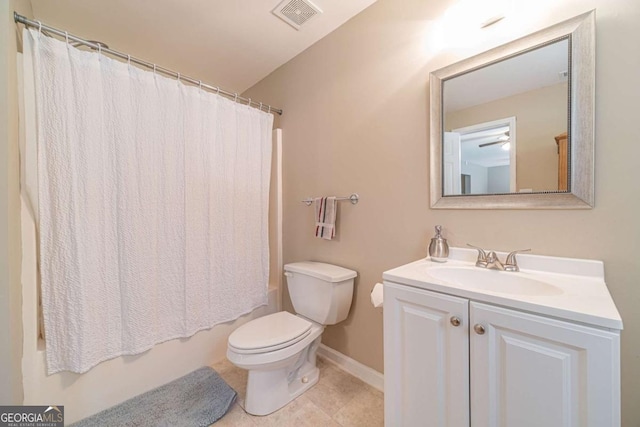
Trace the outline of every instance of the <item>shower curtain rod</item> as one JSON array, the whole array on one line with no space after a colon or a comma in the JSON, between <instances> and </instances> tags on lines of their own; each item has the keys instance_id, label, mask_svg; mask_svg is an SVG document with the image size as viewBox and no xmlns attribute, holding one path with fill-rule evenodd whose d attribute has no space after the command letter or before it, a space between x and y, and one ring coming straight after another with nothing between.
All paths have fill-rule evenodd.
<instances>
[{"instance_id":1,"label":"shower curtain rod","mask_svg":"<svg viewBox=\"0 0 640 427\"><path fill-rule=\"evenodd\" d=\"M237 101L246 103L247 105L254 106L269 113L283 114L282 109L275 108L269 105L252 101L251 98L246 98L234 93L206 84L201 81L181 74L181 73L168 69L159 66L106 47L102 43L86 40L63 31L41 23L40 21L30 20L14 11L14 22L21 23L28 27L37 28L52 33L69 40L85 45L95 50L107 53L120 58L143 66L164 74L175 78L180 81L186 81L198 87L209 89L217 94L224 95Z\"/></svg>"}]
</instances>

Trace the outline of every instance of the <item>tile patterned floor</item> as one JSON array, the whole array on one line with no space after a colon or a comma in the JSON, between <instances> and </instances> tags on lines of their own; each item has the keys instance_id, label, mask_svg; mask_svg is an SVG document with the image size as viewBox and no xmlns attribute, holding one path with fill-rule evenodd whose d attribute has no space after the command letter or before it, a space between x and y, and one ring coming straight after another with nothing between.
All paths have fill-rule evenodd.
<instances>
[{"instance_id":1,"label":"tile patterned floor","mask_svg":"<svg viewBox=\"0 0 640 427\"><path fill-rule=\"evenodd\" d=\"M267 416L259 417L247 414L242 408L245 396L247 375L246 371L236 367L226 360L212 366L238 394L238 399L227 415L212 426L223 427L227 426L238 427L273 426L284 427L316 426L327 427L365 427L383 426L383 394L360 380L348 374L329 362L319 357L318 364L320 371L320 378L317 384L283 408Z\"/></svg>"}]
</instances>

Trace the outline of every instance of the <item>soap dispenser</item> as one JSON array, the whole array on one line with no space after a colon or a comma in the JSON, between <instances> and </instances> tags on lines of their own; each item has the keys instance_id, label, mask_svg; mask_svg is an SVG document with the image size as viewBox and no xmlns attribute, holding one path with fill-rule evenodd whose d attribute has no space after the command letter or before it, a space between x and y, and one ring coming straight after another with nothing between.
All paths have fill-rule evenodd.
<instances>
[{"instance_id":1,"label":"soap dispenser","mask_svg":"<svg viewBox=\"0 0 640 427\"><path fill-rule=\"evenodd\" d=\"M436 234L434 238L432 238L429 247L429 255L432 261L439 262L446 262L449 254L449 247L446 239L443 238L441 234L442 230L442 226L436 224L435 228Z\"/></svg>"}]
</instances>

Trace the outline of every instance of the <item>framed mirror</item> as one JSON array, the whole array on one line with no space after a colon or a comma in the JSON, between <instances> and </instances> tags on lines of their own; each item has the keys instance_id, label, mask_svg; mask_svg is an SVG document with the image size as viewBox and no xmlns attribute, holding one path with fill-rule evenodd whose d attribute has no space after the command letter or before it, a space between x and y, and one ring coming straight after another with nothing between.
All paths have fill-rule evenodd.
<instances>
[{"instance_id":1,"label":"framed mirror","mask_svg":"<svg viewBox=\"0 0 640 427\"><path fill-rule=\"evenodd\" d=\"M430 76L431 132L430 144L431 162L431 207L439 209L586 209L593 207L594 197L595 11L591 11L543 30L433 72Z\"/></svg>"}]
</instances>

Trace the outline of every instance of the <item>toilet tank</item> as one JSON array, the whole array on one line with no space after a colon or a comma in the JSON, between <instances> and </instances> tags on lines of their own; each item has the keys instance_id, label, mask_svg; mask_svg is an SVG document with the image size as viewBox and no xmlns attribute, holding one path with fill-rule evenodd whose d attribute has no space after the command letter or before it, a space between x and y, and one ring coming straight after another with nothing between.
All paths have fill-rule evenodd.
<instances>
[{"instance_id":1,"label":"toilet tank","mask_svg":"<svg viewBox=\"0 0 640 427\"><path fill-rule=\"evenodd\" d=\"M350 309L353 293L354 279L357 275L356 271L330 264L306 261L287 264L284 267L289 292L295 311L299 314L322 325L333 325L346 319Z\"/></svg>"}]
</instances>

